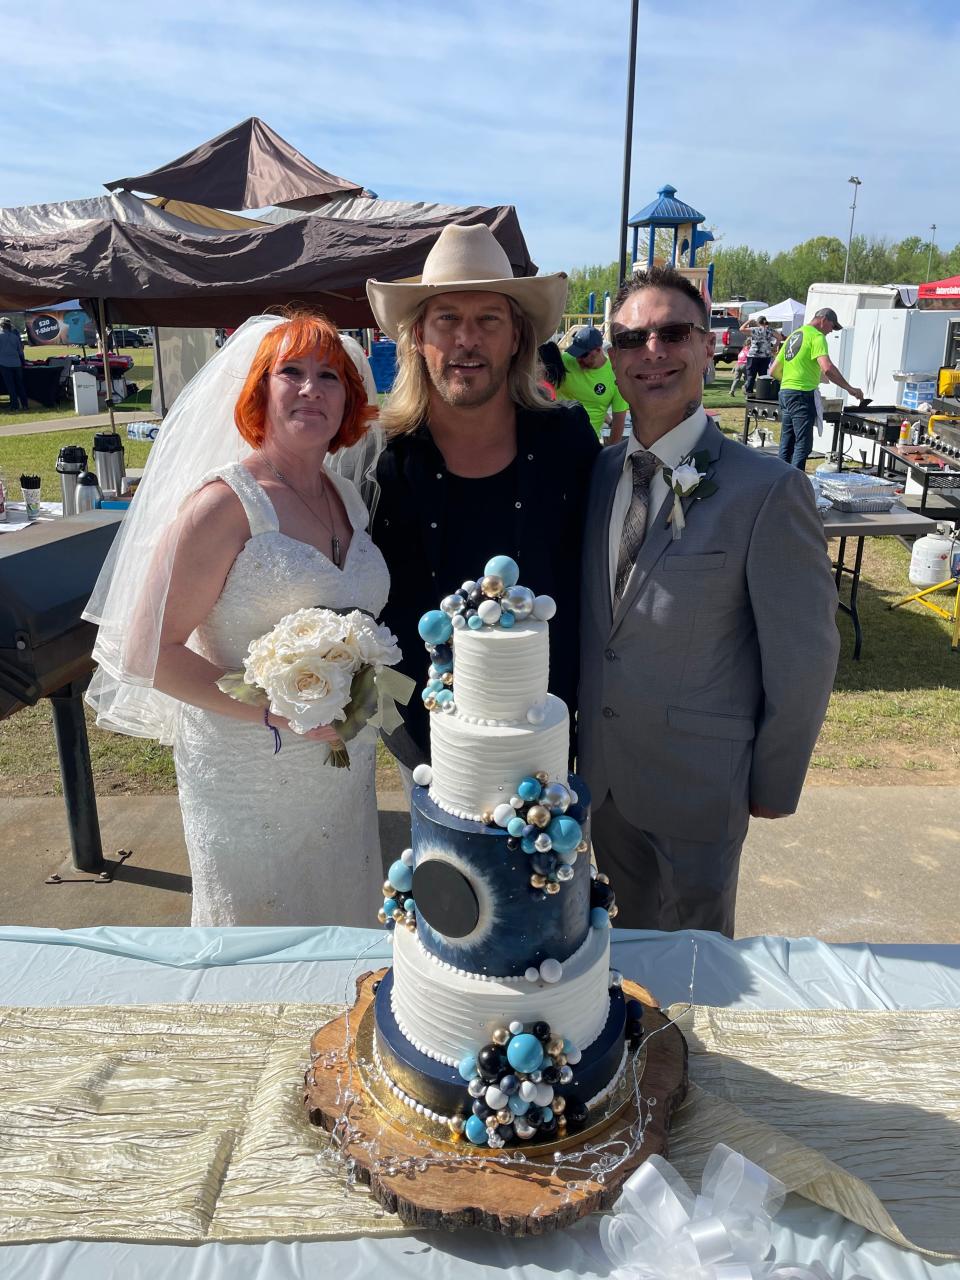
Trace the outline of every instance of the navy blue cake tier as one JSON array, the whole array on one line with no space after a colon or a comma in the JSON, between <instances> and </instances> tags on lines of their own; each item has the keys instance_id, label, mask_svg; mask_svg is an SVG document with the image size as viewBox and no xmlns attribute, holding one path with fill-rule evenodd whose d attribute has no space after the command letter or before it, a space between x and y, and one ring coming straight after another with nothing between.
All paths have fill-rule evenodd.
<instances>
[{"instance_id":1,"label":"navy blue cake tier","mask_svg":"<svg viewBox=\"0 0 960 1280\"><path fill-rule=\"evenodd\" d=\"M393 971L389 969L381 981L375 997L376 1044L381 1066L388 1080L399 1087L411 1099L444 1117L469 1113L473 1099L468 1092L467 1083L456 1066L441 1063L413 1046L397 1025L392 1009ZM568 1099L576 1097L585 1105L602 1093L613 1081L625 1056L625 1001L621 988L614 987L609 990L609 1012L601 1031L593 1043L583 1050L569 1083L557 1087L557 1092Z\"/></svg>"},{"instance_id":2,"label":"navy blue cake tier","mask_svg":"<svg viewBox=\"0 0 960 1280\"><path fill-rule=\"evenodd\" d=\"M579 855L571 869L573 874L554 895L531 887L529 879L538 857L510 847L506 830L454 817L434 803L425 787L414 787L412 799L413 896L416 903L417 932L424 949L457 969L499 977L521 976L531 966L537 967L549 957L562 962L579 949L590 927L591 885L589 855ZM585 810L589 802L584 782L571 774L569 781Z\"/></svg>"}]
</instances>

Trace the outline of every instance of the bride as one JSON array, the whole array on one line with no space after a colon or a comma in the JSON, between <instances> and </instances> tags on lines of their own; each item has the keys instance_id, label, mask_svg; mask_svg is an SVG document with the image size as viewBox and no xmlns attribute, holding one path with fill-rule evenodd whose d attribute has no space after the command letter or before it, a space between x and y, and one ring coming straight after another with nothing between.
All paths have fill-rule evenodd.
<instances>
[{"instance_id":1,"label":"bride","mask_svg":"<svg viewBox=\"0 0 960 1280\"><path fill-rule=\"evenodd\" d=\"M246 322L183 392L162 426L141 485L84 614L100 626L94 655L99 665L87 695L102 727L172 743L184 829L193 880L192 925L370 925L382 884L374 779L375 732L367 728L349 744L350 770L325 767L327 745L337 735L326 726L298 736L283 718L229 698L215 684L224 671L240 668L250 642L271 629L284 615L305 607L360 608L378 617L387 599L389 580L384 560L366 532L367 511L351 481L334 476L330 455L360 441L375 410L335 328L323 318L303 311L287 318L261 316Z\"/></svg>"}]
</instances>

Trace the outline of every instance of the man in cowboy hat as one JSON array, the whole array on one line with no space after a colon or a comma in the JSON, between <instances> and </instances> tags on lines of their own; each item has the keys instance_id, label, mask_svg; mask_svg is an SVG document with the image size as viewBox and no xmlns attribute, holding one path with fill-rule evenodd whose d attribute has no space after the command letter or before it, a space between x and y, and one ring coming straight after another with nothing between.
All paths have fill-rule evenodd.
<instances>
[{"instance_id":1,"label":"man in cowboy hat","mask_svg":"<svg viewBox=\"0 0 960 1280\"><path fill-rule=\"evenodd\" d=\"M390 568L391 588L384 619L397 636L404 656L400 667L422 687L428 662L417 628L418 619L468 579L478 579L492 556L506 554L519 564L522 584L554 597L559 608L551 636L550 688L574 710L578 677L579 562L587 488L599 443L581 406L552 404L538 387L537 346L556 331L566 301L566 274L515 278L508 257L486 225L445 227L426 259L420 284L368 281L367 294L379 327L397 341L397 376L380 418L389 439L376 467L380 492L371 530ZM417 693L403 712L406 724L387 738L391 750L408 769L429 758L429 717Z\"/></svg>"}]
</instances>

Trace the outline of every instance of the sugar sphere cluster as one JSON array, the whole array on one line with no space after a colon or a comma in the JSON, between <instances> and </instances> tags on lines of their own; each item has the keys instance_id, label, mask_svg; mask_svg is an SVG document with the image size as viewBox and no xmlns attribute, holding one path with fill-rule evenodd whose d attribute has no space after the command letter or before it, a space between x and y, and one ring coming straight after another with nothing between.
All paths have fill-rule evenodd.
<instances>
[{"instance_id":1,"label":"sugar sphere cluster","mask_svg":"<svg viewBox=\"0 0 960 1280\"><path fill-rule=\"evenodd\" d=\"M554 1033L546 1022L535 1022L527 1029L519 1020L494 1030L490 1042L458 1063L459 1074L466 1082L470 1101L470 1115L453 1117L449 1124L454 1141L464 1136L475 1145L496 1148L518 1141L551 1141L582 1128L587 1118L587 1107L579 1097L559 1094L558 1088L573 1081L573 1066L580 1061L581 1051L568 1040Z\"/></svg>"}]
</instances>

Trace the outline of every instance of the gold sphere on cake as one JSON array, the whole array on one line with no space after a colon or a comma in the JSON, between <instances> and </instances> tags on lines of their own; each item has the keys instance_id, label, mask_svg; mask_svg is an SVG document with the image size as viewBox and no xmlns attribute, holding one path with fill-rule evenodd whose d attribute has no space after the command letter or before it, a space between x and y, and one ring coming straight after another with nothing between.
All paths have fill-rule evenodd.
<instances>
[{"instance_id":1,"label":"gold sphere on cake","mask_svg":"<svg viewBox=\"0 0 960 1280\"><path fill-rule=\"evenodd\" d=\"M398 923L402 922L404 919L404 911L398 907L393 911L392 916L393 920Z\"/></svg>"},{"instance_id":2,"label":"gold sphere on cake","mask_svg":"<svg viewBox=\"0 0 960 1280\"><path fill-rule=\"evenodd\" d=\"M485 810L481 816L482 824L488 826L493 825L494 821L493 814L491 810Z\"/></svg>"},{"instance_id":3,"label":"gold sphere on cake","mask_svg":"<svg viewBox=\"0 0 960 1280\"><path fill-rule=\"evenodd\" d=\"M425 700L424 704L428 711L436 710L437 704L435 696L432 695Z\"/></svg>"},{"instance_id":4,"label":"gold sphere on cake","mask_svg":"<svg viewBox=\"0 0 960 1280\"><path fill-rule=\"evenodd\" d=\"M380 924L382 925L386 923L387 917L385 912L383 908L380 908L377 913L377 918Z\"/></svg>"},{"instance_id":5,"label":"gold sphere on cake","mask_svg":"<svg viewBox=\"0 0 960 1280\"><path fill-rule=\"evenodd\" d=\"M556 1116L557 1128L557 1134L561 1137L565 1135L567 1131L567 1125L566 1118L562 1115Z\"/></svg>"},{"instance_id":6,"label":"gold sphere on cake","mask_svg":"<svg viewBox=\"0 0 960 1280\"><path fill-rule=\"evenodd\" d=\"M540 828L546 828L549 824L551 820L551 815L549 810L545 807L538 804L531 806L527 813L527 821L532 824Z\"/></svg>"},{"instance_id":7,"label":"gold sphere on cake","mask_svg":"<svg viewBox=\"0 0 960 1280\"><path fill-rule=\"evenodd\" d=\"M450 687L453 685L453 672L444 672L441 677L442 682L445 686Z\"/></svg>"},{"instance_id":8,"label":"gold sphere on cake","mask_svg":"<svg viewBox=\"0 0 960 1280\"><path fill-rule=\"evenodd\" d=\"M507 1044L510 1038L510 1034L507 1028L499 1027L492 1032L491 1039L496 1045L503 1045Z\"/></svg>"},{"instance_id":9,"label":"gold sphere on cake","mask_svg":"<svg viewBox=\"0 0 960 1280\"><path fill-rule=\"evenodd\" d=\"M542 889L547 883L546 878L543 874L535 873L530 876L530 886L537 889Z\"/></svg>"},{"instance_id":10,"label":"gold sphere on cake","mask_svg":"<svg viewBox=\"0 0 960 1280\"><path fill-rule=\"evenodd\" d=\"M555 1094L550 1106L556 1116L560 1116L565 1111L566 1103L566 1099L561 1094Z\"/></svg>"},{"instance_id":11,"label":"gold sphere on cake","mask_svg":"<svg viewBox=\"0 0 960 1280\"><path fill-rule=\"evenodd\" d=\"M404 920L404 926L410 933L416 932L417 926L415 920Z\"/></svg>"},{"instance_id":12,"label":"gold sphere on cake","mask_svg":"<svg viewBox=\"0 0 960 1280\"><path fill-rule=\"evenodd\" d=\"M551 895L554 895L560 892L561 884L557 881L549 881L545 886L546 892Z\"/></svg>"},{"instance_id":13,"label":"gold sphere on cake","mask_svg":"<svg viewBox=\"0 0 960 1280\"><path fill-rule=\"evenodd\" d=\"M615 902L608 910L608 915L610 919L615 919L619 912L619 908Z\"/></svg>"},{"instance_id":14,"label":"gold sphere on cake","mask_svg":"<svg viewBox=\"0 0 960 1280\"><path fill-rule=\"evenodd\" d=\"M581 840L577 846L576 849L577 854L587 853L589 849L589 843L585 840Z\"/></svg>"},{"instance_id":15,"label":"gold sphere on cake","mask_svg":"<svg viewBox=\"0 0 960 1280\"><path fill-rule=\"evenodd\" d=\"M500 1125L511 1124L515 1118L513 1112L508 1108L503 1108L496 1113L496 1117Z\"/></svg>"},{"instance_id":16,"label":"gold sphere on cake","mask_svg":"<svg viewBox=\"0 0 960 1280\"><path fill-rule=\"evenodd\" d=\"M396 892L395 888L389 880L384 880L382 887L382 891L385 898L392 898L395 896Z\"/></svg>"},{"instance_id":17,"label":"gold sphere on cake","mask_svg":"<svg viewBox=\"0 0 960 1280\"><path fill-rule=\"evenodd\" d=\"M480 585L481 591L485 597L493 599L499 598L503 593L505 589L504 583L502 579L499 575L492 574L486 576L481 580Z\"/></svg>"},{"instance_id":18,"label":"gold sphere on cake","mask_svg":"<svg viewBox=\"0 0 960 1280\"><path fill-rule=\"evenodd\" d=\"M609 884L609 876L604 873L597 873L596 880L600 883Z\"/></svg>"},{"instance_id":19,"label":"gold sphere on cake","mask_svg":"<svg viewBox=\"0 0 960 1280\"><path fill-rule=\"evenodd\" d=\"M554 1058L563 1052L563 1039L559 1037L555 1037L550 1040L547 1046L547 1053Z\"/></svg>"},{"instance_id":20,"label":"gold sphere on cake","mask_svg":"<svg viewBox=\"0 0 960 1280\"><path fill-rule=\"evenodd\" d=\"M549 774L545 771L542 770L535 773L534 776L538 782L545 786L549 781Z\"/></svg>"}]
</instances>

